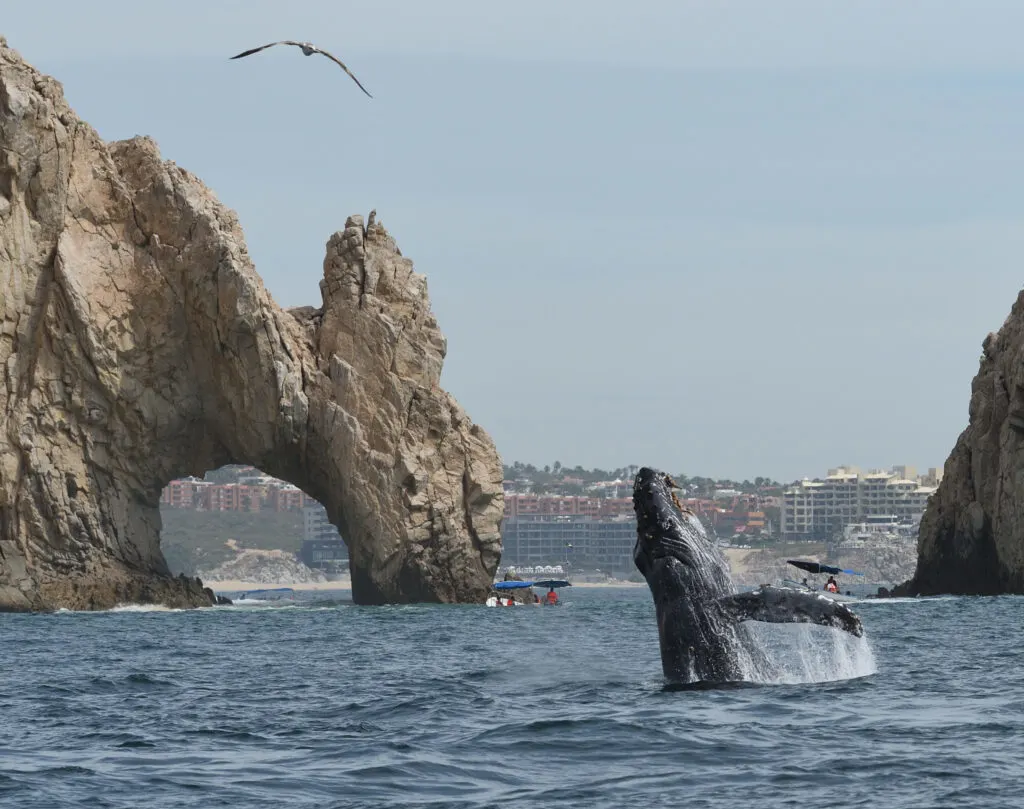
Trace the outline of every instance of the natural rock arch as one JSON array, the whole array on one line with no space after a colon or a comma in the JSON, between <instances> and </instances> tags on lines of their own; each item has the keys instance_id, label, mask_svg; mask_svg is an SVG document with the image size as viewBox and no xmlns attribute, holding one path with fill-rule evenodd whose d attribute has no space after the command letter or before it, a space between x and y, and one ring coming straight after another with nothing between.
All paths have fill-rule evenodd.
<instances>
[{"instance_id":1,"label":"natural rock arch","mask_svg":"<svg viewBox=\"0 0 1024 809\"><path fill-rule=\"evenodd\" d=\"M430 309L426 285L380 224L353 216L327 243L321 309L281 310L270 298L250 261L237 220L194 175L160 159L155 143L143 137L107 145L67 107L59 83L36 72L0 39L0 350L5 376L0 414L0 608L106 607L127 599L203 605L212 596L194 580L170 578L159 548L159 493L168 480L230 463L248 463L297 485L322 502L349 544L356 602L482 600L499 559L503 472L492 441L438 385L446 345Z\"/></svg>"}]
</instances>

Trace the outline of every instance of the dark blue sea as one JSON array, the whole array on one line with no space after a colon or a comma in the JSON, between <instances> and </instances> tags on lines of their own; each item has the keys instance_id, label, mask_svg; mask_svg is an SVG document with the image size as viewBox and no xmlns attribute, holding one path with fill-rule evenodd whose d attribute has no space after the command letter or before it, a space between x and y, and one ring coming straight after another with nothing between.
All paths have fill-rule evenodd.
<instances>
[{"instance_id":1,"label":"dark blue sea","mask_svg":"<svg viewBox=\"0 0 1024 809\"><path fill-rule=\"evenodd\" d=\"M856 604L867 630L866 642L820 627L758 627L778 664L768 683L703 690L669 690L663 684L652 603L647 588L567 589L561 608L445 606L357 607L345 602L348 593L310 594L297 601L189 611L126 609L94 614L0 615L0 807L58 807L299 809L317 807L782 807L1004 807L1024 805L1024 598L893 600Z\"/></svg>"}]
</instances>

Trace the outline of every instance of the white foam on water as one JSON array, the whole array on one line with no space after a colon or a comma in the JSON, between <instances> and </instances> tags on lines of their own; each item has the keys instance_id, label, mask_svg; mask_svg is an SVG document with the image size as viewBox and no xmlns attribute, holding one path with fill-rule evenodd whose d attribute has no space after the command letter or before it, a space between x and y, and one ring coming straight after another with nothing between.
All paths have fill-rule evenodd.
<instances>
[{"instance_id":1,"label":"white foam on water","mask_svg":"<svg viewBox=\"0 0 1024 809\"><path fill-rule=\"evenodd\" d=\"M761 655L754 655L743 662L744 679L762 684L788 684L830 682L854 679L871 675L877 672L877 662L866 636L859 638L840 630L809 624L768 624L748 622L746 626L753 641L764 654L764 659L757 660Z\"/></svg>"},{"instance_id":2,"label":"white foam on water","mask_svg":"<svg viewBox=\"0 0 1024 809\"><path fill-rule=\"evenodd\" d=\"M119 604L108 610L109 612L120 613L138 613L161 612L183 612L184 610L180 608L172 608L159 604L129 604Z\"/></svg>"},{"instance_id":3,"label":"white foam on water","mask_svg":"<svg viewBox=\"0 0 1024 809\"><path fill-rule=\"evenodd\" d=\"M890 605L895 604L926 604L936 602L955 600L963 598L963 596L949 595L943 596L913 597L878 598L864 599L857 603L858 610L864 606L872 606L880 604Z\"/></svg>"},{"instance_id":4,"label":"white foam on water","mask_svg":"<svg viewBox=\"0 0 1024 809\"><path fill-rule=\"evenodd\" d=\"M232 599L232 605L219 606L211 608L217 611L227 610L232 611L267 613L296 610L306 610L320 607L314 602L299 602L288 599Z\"/></svg>"}]
</instances>

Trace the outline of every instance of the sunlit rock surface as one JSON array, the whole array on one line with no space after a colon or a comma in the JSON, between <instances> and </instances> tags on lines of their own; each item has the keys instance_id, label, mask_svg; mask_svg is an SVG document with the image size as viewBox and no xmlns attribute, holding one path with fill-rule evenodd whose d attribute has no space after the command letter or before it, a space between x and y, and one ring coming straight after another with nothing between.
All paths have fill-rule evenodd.
<instances>
[{"instance_id":1,"label":"sunlit rock surface","mask_svg":"<svg viewBox=\"0 0 1024 809\"><path fill-rule=\"evenodd\" d=\"M961 435L945 465L943 480L930 502L921 524L917 569L913 578L899 589L900 593L928 595L941 593L968 594L1024 593L1024 293L1020 294L1001 330L985 338L979 370L973 381L968 425Z\"/></svg>"},{"instance_id":2,"label":"sunlit rock surface","mask_svg":"<svg viewBox=\"0 0 1024 809\"><path fill-rule=\"evenodd\" d=\"M321 307L284 311L272 301L250 261L238 221L194 175L161 159L154 142L144 137L108 145L66 105L59 83L36 72L0 39L0 356L4 377L0 390L0 609L105 608L120 602L161 602L179 606L212 604L212 594L195 579L171 578L159 548L159 492L170 479L233 463L248 463L297 485L324 504L350 550L354 599L359 603L484 600L500 555L501 464L492 441L438 385L446 344L429 306L426 284L381 225L354 215L327 243Z\"/></svg>"}]
</instances>

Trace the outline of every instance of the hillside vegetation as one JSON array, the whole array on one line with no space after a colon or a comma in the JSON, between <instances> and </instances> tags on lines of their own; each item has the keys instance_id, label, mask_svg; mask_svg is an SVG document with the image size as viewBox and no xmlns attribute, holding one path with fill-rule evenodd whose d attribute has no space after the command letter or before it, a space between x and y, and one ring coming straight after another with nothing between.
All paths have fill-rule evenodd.
<instances>
[{"instance_id":1,"label":"hillside vegetation","mask_svg":"<svg viewBox=\"0 0 1024 809\"><path fill-rule=\"evenodd\" d=\"M236 558L237 552L228 541L234 539L237 549L278 550L294 553L300 549L303 537L303 519L300 511L274 512L213 512L166 508L162 507L161 548L173 574L195 575L199 569L209 570Z\"/></svg>"}]
</instances>

